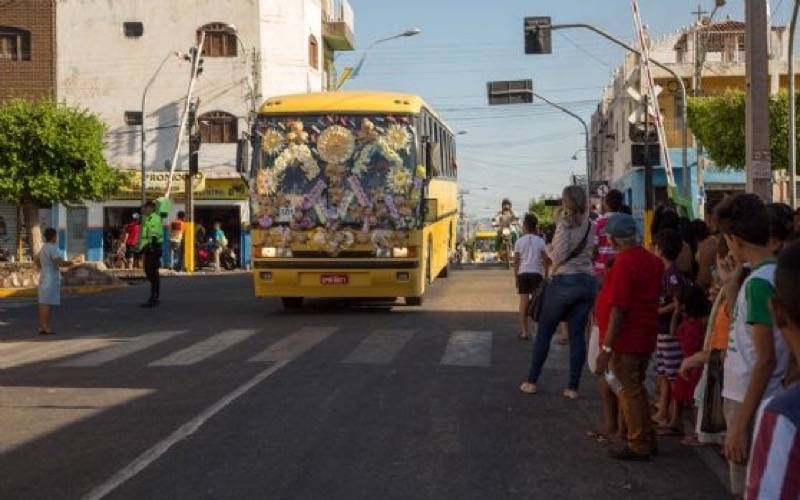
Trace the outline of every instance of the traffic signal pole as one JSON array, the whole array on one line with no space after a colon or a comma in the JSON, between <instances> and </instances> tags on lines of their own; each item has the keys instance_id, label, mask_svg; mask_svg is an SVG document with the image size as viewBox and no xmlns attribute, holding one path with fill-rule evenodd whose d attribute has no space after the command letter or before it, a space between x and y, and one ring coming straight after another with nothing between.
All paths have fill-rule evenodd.
<instances>
[{"instance_id":1,"label":"traffic signal pole","mask_svg":"<svg viewBox=\"0 0 800 500\"><path fill-rule=\"evenodd\" d=\"M649 150L650 145L649 122L649 113L645 111L644 116L645 120L644 155L645 210L644 217L644 242L646 248L652 248L652 237L651 232L654 215L654 208L655 202L654 198L653 175L653 165L651 164ZM644 93L643 100L646 111L648 109L649 101L649 96Z\"/></svg>"}]
</instances>

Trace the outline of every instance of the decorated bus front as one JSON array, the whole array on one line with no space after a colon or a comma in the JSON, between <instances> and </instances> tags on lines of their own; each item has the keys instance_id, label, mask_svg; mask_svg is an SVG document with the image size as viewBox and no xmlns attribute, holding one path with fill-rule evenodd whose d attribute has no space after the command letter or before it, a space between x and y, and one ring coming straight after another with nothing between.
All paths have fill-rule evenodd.
<instances>
[{"instance_id":1,"label":"decorated bus front","mask_svg":"<svg viewBox=\"0 0 800 500\"><path fill-rule=\"evenodd\" d=\"M257 296L281 297L286 307L299 306L304 297L419 297L424 287L420 275L420 230L423 225L423 202L426 171L417 160L418 139L412 115L366 114L311 114L307 115L261 115L259 119L260 160L251 181L252 223L255 292Z\"/></svg>"}]
</instances>

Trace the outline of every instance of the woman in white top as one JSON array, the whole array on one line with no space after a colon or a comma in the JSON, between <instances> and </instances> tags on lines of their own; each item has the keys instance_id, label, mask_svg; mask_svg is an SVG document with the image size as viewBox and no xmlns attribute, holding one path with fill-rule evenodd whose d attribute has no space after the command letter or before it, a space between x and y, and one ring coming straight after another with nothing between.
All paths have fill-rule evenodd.
<instances>
[{"instance_id":1,"label":"woman in white top","mask_svg":"<svg viewBox=\"0 0 800 500\"><path fill-rule=\"evenodd\" d=\"M520 340L526 340L530 338L528 326L528 316L527 311L529 302L533 294L535 294L543 279L543 268L542 255L545 250L545 241L537 234L538 220L535 215L529 213L524 216L523 223L523 236L515 242L513 264L516 276L516 281L519 298Z\"/></svg>"},{"instance_id":2,"label":"woman in white top","mask_svg":"<svg viewBox=\"0 0 800 500\"><path fill-rule=\"evenodd\" d=\"M567 388L562 395L568 399L576 399L581 375L586 359L586 343L584 333L598 288L598 282L594 274L592 257L594 252L595 240L590 234L593 224L589 218L586 194L583 186L571 185L563 189L561 213L558 218L552 244L546 253L550 264L550 281L544 291L543 305L538 324L530 372L527 379L519 388L523 393L534 394L537 390L536 385L548 355L553 335L561 322L566 322L568 326L570 359L569 377Z\"/></svg>"}]
</instances>

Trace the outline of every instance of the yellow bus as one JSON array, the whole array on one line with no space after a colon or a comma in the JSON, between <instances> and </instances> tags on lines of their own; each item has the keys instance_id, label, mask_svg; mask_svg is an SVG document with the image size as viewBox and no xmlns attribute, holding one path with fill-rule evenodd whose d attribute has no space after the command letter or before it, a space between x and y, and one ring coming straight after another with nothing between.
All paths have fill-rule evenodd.
<instances>
[{"instance_id":1,"label":"yellow bus","mask_svg":"<svg viewBox=\"0 0 800 500\"><path fill-rule=\"evenodd\" d=\"M407 305L421 305L425 289L438 277L447 277L449 258L456 242L457 206L455 136L435 111L418 96L396 92L342 91L279 96L266 100L259 111L250 179L254 285L256 297L280 297L285 308L300 308L304 298L403 298Z\"/></svg>"},{"instance_id":2,"label":"yellow bus","mask_svg":"<svg viewBox=\"0 0 800 500\"><path fill-rule=\"evenodd\" d=\"M473 261L477 263L494 262L497 258L497 253L495 250L497 235L496 231L477 231L474 238L474 250Z\"/></svg>"}]
</instances>

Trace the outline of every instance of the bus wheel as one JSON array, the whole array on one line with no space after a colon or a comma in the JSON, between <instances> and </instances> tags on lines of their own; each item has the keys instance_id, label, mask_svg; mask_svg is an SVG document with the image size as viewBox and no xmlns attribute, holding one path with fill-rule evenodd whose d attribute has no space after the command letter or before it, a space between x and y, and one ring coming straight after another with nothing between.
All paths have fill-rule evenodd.
<instances>
[{"instance_id":1,"label":"bus wheel","mask_svg":"<svg viewBox=\"0 0 800 500\"><path fill-rule=\"evenodd\" d=\"M409 306L421 306L422 304L422 297L405 297L404 300L406 305Z\"/></svg>"},{"instance_id":2,"label":"bus wheel","mask_svg":"<svg viewBox=\"0 0 800 500\"><path fill-rule=\"evenodd\" d=\"M448 257L446 261L445 265L440 271L438 275L439 278L447 278L449 274L450 267L451 261L449 253L451 246L450 248L450 243L449 241L447 246L448 250Z\"/></svg>"},{"instance_id":3,"label":"bus wheel","mask_svg":"<svg viewBox=\"0 0 800 500\"><path fill-rule=\"evenodd\" d=\"M282 306L286 309L297 309L302 306L303 298L301 297L281 297Z\"/></svg>"}]
</instances>

